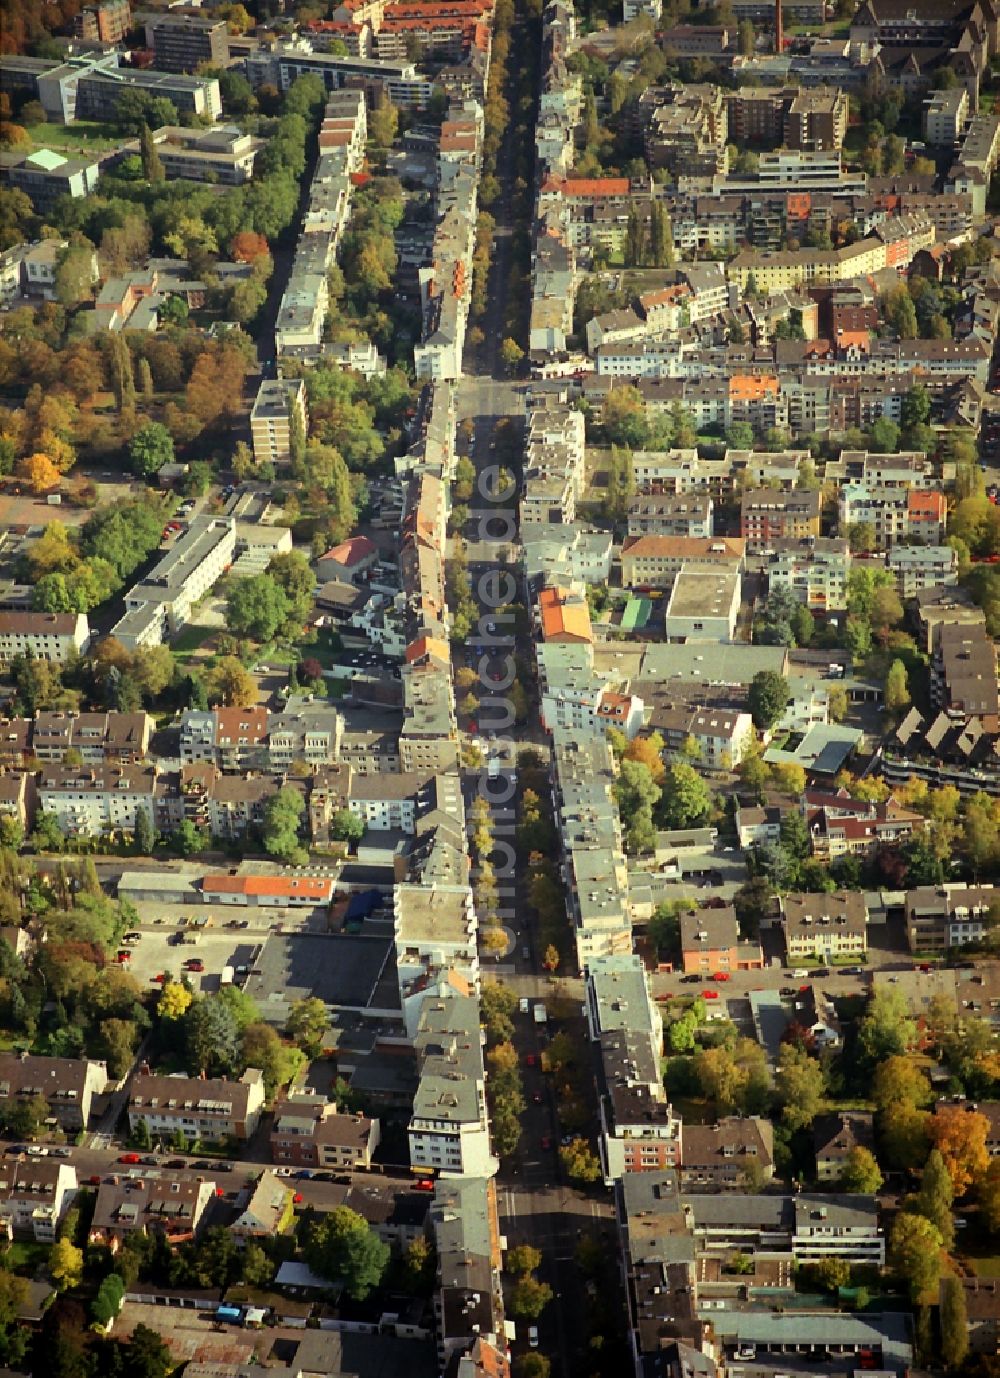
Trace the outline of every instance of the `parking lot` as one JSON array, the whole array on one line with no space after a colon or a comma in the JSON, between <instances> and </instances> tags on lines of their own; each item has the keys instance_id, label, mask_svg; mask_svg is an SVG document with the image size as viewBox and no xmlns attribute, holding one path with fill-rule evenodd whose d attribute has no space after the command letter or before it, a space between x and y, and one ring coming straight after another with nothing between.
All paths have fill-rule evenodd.
<instances>
[{"instance_id":1,"label":"parking lot","mask_svg":"<svg viewBox=\"0 0 1000 1378\"><path fill-rule=\"evenodd\" d=\"M141 934L138 941L120 944L120 951L130 951L131 956L125 967L142 988L147 988L159 974L181 975L188 961L202 962L204 971L186 971L194 989L206 993L218 990L222 973L226 966L251 968L267 935L275 931L326 931L326 914L297 909L262 909L144 903L140 906L141 918L138 927L131 931ZM206 919L207 923L196 927L193 921Z\"/></svg>"}]
</instances>

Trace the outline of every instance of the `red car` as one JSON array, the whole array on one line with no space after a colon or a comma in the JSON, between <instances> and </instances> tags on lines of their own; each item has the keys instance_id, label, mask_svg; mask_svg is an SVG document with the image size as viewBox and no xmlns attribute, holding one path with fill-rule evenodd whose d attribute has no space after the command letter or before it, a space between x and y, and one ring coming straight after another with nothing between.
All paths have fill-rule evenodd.
<instances>
[{"instance_id":1,"label":"red car","mask_svg":"<svg viewBox=\"0 0 1000 1378\"><path fill-rule=\"evenodd\" d=\"M706 989L702 994L702 998L709 1000L717 1000L719 996L717 991L710 989Z\"/></svg>"},{"instance_id":2,"label":"red car","mask_svg":"<svg viewBox=\"0 0 1000 1378\"><path fill-rule=\"evenodd\" d=\"M720 971L714 973L711 979L715 982L720 983L727 982L731 979L729 973Z\"/></svg>"},{"instance_id":3,"label":"red car","mask_svg":"<svg viewBox=\"0 0 1000 1378\"><path fill-rule=\"evenodd\" d=\"M161 972L157 974L152 978L153 982L161 985L165 983L166 979L166 974Z\"/></svg>"},{"instance_id":4,"label":"red car","mask_svg":"<svg viewBox=\"0 0 1000 1378\"><path fill-rule=\"evenodd\" d=\"M116 957L116 962L119 964L126 964L130 962L132 958L132 954L130 950L118 950Z\"/></svg>"},{"instance_id":5,"label":"red car","mask_svg":"<svg viewBox=\"0 0 1000 1378\"><path fill-rule=\"evenodd\" d=\"M133 1152L120 1155L118 1161L123 1164L133 1165L141 1163L141 1158L139 1154Z\"/></svg>"},{"instance_id":6,"label":"red car","mask_svg":"<svg viewBox=\"0 0 1000 1378\"><path fill-rule=\"evenodd\" d=\"M184 965L185 970L194 973L203 973L205 969L203 960L197 958L187 959Z\"/></svg>"},{"instance_id":7,"label":"red car","mask_svg":"<svg viewBox=\"0 0 1000 1378\"><path fill-rule=\"evenodd\" d=\"M540 1139L540 1146L542 1150L547 1151L551 1149L552 1143L551 1137L548 1135L543 1135Z\"/></svg>"},{"instance_id":8,"label":"red car","mask_svg":"<svg viewBox=\"0 0 1000 1378\"><path fill-rule=\"evenodd\" d=\"M425 1192L433 1192L435 1184L433 1179L419 1179L414 1185L414 1190Z\"/></svg>"},{"instance_id":9,"label":"red car","mask_svg":"<svg viewBox=\"0 0 1000 1378\"><path fill-rule=\"evenodd\" d=\"M525 1056L525 1065L529 1067L534 1067L537 1063L537 1058L535 1054L530 1053Z\"/></svg>"}]
</instances>

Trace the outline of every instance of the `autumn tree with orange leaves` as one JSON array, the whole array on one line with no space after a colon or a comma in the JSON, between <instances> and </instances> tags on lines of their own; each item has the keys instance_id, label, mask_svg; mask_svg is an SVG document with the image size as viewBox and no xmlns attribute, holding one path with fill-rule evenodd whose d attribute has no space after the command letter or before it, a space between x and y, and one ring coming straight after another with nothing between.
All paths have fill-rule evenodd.
<instances>
[{"instance_id":1,"label":"autumn tree with orange leaves","mask_svg":"<svg viewBox=\"0 0 1000 1378\"><path fill-rule=\"evenodd\" d=\"M958 1106L939 1106L927 1123L927 1131L932 1145L938 1149L951 1178L956 1198L964 1196L971 1186L985 1175L989 1165L989 1155L986 1146L990 1123L982 1113Z\"/></svg>"},{"instance_id":2,"label":"autumn tree with orange leaves","mask_svg":"<svg viewBox=\"0 0 1000 1378\"><path fill-rule=\"evenodd\" d=\"M34 493L39 494L57 487L60 479L60 471L47 455L37 452L20 461L17 467L18 476L27 482Z\"/></svg>"}]
</instances>

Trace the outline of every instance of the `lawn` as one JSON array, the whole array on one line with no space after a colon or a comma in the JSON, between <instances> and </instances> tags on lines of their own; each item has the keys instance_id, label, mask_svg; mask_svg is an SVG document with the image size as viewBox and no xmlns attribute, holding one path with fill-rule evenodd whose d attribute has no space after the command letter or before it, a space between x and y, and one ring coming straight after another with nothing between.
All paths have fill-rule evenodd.
<instances>
[{"instance_id":1,"label":"lawn","mask_svg":"<svg viewBox=\"0 0 1000 1378\"><path fill-rule=\"evenodd\" d=\"M69 154L79 154L107 149L121 143L121 137L112 125L100 122L79 120L70 125L57 125L43 122L25 127L36 149L46 147Z\"/></svg>"},{"instance_id":2,"label":"lawn","mask_svg":"<svg viewBox=\"0 0 1000 1378\"><path fill-rule=\"evenodd\" d=\"M199 649L211 638L216 634L219 628L190 624L183 628L170 643L170 648L174 655L180 657L189 656Z\"/></svg>"},{"instance_id":3,"label":"lawn","mask_svg":"<svg viewBox=\"0 0 1000 1378\"><path fill-rule=\"evenodd\" d=\"M27 1241L15 1241L6 1246L0 1257L4 1267L13 1272L32 1278L49 1255L49 1246Z\"/></svg>"}]
</instances>

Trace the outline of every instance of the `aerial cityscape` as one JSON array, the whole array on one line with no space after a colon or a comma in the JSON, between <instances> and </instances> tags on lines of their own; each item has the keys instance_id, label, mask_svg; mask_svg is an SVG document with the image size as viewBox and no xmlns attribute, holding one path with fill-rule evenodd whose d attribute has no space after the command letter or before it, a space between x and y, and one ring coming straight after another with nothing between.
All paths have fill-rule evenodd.
<instances>
[{"instance_id":1,"label":"aerial cityscape","mask_svg":"<svg viewBox=\"0 0 1000 1378\"><path fill-rule=\"evenodd\" d=\"M1000 0L82 0L0 0L0 1378L1000 1378Z\"/></svg>"}]
</instances>

